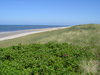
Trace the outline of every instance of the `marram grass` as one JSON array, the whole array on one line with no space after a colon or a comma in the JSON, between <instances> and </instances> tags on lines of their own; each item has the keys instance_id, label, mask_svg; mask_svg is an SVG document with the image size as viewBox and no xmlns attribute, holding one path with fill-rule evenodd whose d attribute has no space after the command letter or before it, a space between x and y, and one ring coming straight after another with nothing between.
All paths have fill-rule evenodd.
<instances>
[{"instance_id":1,"label":"marram grass","mask_svg":"<svg viewBox=\"0 0 100 75\"><path fill-rule=\"evenodd\" d=\"M62 43L67 43L72 44L85 46L90 45L90 46L93 45L99 46L100 42L100 25L98 24L89 24L87 25L79 25L64 29L51 31L39 33L31 35L25 36L18 38L13 39L4 41L0 41L0 47L6 47L19 44L19 43L24 44L40 43L43 43L54 42L54 41Z\"/></svg>"}]
</instances>

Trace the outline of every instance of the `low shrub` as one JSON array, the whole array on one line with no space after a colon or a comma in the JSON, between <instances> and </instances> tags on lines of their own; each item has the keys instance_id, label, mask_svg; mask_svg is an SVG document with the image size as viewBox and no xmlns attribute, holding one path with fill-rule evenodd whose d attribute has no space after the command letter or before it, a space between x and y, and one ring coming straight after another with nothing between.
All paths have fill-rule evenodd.
<instances>
[{"instance_id":1,"label":"low shrub","mask_svg":"<svg viewBox=\"0 0 100 75\"><path fill-rule=\"evenodd\" d=\"M79 75L81 74L80 65L79 67L80 61L81 61L85 59L90 59L94 57L94 55L90 51L89 49L91 48L87 47L86 48L70 45L66 43L58 44L60 43L56 43L52 42L54 43L40 44L35 44L25 45L21 45L13 46L8 48L4 48L0 49L0 75Z\"/></svg>"}]
</instances>

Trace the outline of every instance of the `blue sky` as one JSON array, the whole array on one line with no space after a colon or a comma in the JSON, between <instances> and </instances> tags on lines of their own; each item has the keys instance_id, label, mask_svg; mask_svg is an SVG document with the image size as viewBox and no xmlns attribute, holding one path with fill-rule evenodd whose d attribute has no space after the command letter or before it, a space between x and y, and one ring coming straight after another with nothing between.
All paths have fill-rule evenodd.
<instances>
[{"instance_id":1,"label":"blue sky","mask_svg":"<svg viewBox=\"0 0 100 75\"><path fill-rule=\"evenodd\" d=\"M6 25L4 24L13 25L67 25L80 24L84 24L93 23L100 24L100 0L0 0L0 25Z\"/></svg>"}]
</instances>

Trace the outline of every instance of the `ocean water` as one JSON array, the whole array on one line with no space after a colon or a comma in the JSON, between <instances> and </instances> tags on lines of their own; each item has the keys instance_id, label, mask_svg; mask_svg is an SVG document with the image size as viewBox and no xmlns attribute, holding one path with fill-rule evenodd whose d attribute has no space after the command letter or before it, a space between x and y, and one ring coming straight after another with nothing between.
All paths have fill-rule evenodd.
<instances>
[{"instance_id":1,"label":"ocean water","mask_svg":"<svg viewBox=\"0 0 100 75\"><path fill-rule=\"evenodd\" d=\"M48 28L61 27L66 27L70 25L65 25L67 26L63 25L62 26L60 25L0 25L0 32L4 32L15 31L22 30L33 29L37 29Z\"/></svg>"}]
</instances>

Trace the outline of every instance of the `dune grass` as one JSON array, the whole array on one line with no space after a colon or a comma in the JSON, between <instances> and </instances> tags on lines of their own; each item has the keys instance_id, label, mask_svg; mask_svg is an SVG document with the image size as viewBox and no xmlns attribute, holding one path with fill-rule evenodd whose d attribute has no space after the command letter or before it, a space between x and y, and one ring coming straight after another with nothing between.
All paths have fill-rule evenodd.
<instances>
[{"instance_id":1,"label":"dune grass","mask_svg":"<svg viewBox=\"0 0 100 75\"><path fill-rule=\"evenodd\" d=\"M85 75L87 74L91 75L95 75L100 73L100 67L99 69L100 65L100 24L88 24L86 25L79 25L64 29L51 31L35 34L22 37L14 39L3 41L0 42L0 47L7 47L15 45L18 45L20 43L23 45L37 43L41 44L45 44L49 42L56 42L62 44L60 43L64 44L62 43L69 43L67 44L75 46L78 47L76 46L82 47L80 48L84 50L85 48L85 52L90 51L90 53L91 53L95 56L90 57L89 59L85 58L79 61L79 65L81 70L82 70L83 73L81 74Z\"/></svg>"},{"instance_id":2,"label":"dune grass","mask_svg":"<svg viewBox=\"0 0 100 75\"><path fill-rule=\"evenodd\" d=\"M66 43L80 45L84 46L91 45L99 46L100 42L99 37L100 39L100 25L94 24L89 24L87 25L81 25L73 26L73 27L60 30L56 30L52 31L44 32L31 35L25 36L18 38L4 41L0 41L0 47L5 47L20 44L18 43L24 44L39 43L45 43L54 41L62 43L68 42Z\"/></svg>"}]
</instances>

